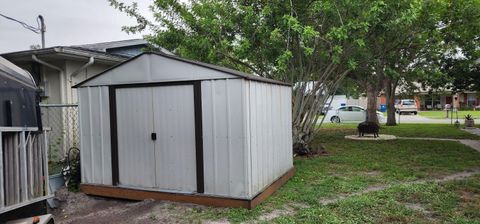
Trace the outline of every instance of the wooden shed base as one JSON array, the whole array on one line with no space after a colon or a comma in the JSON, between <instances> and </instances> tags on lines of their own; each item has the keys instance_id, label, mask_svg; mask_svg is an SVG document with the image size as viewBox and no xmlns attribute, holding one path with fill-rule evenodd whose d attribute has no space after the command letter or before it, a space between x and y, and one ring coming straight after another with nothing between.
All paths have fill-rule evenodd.
<instances>
[{"instance_id":1,"label":"wooden shed base","mask_svg":"<svg viewBox=\"0 0 480 224\"><path fill-rule=\"evenodd\" d=\"M252 209L270 196L291 178L294 174L295 170L292 168L269 186L262 192L258 194L251 200L245 199L238 199L230 198L199 194L189 194L171 193L154 191L125 188L105 185L85 184L81 184L81 189L85 194L92 195L116 198L120 198L134 200L154 199L159 200L166 200L171 201L192 203L210 206L222 207L243 208Z\"/></svg>"}]
</instances>

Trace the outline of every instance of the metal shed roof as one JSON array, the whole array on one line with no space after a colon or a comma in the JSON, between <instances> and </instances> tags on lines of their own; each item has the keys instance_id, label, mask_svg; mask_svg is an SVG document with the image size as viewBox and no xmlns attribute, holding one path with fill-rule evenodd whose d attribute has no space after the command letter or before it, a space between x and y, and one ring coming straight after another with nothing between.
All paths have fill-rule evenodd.
<instances>
[{"instance_id":1,"label":"metal shed roof","mask_svg":"<svg viewBox=\"0 0 480 224\"><path fill-rule=\"evenodd\" d=\"M148 54L152 55L156 55L170 59L206 68L225 73L242 78L249 80L252 80L266 83L270 83L280 85L291 86L290 84L279 81L258 76L252 75L246 73L231 69L215 65L201 62L187 59L172 55L162 53L158 52L145 52L121 63L106 70L79 83L72 87L75 88L79 87L91 80L96 78L104 74L109 71L122 66L144 55Z\"/></svg>"},{"instance_id":2,"label":"metal shed roof","mask_svg":"<svg viewBox=\"0 0 480 224\"><path fill-rule=\"evenodd\" d=\"M148 45L148 41L141 39L130 39L128 40L114 41L97 43L89 44L75 45L72 47L79 47L94 50L105 52L109 49L126 47L142 45Z\"/></svg>"}]
</instances>

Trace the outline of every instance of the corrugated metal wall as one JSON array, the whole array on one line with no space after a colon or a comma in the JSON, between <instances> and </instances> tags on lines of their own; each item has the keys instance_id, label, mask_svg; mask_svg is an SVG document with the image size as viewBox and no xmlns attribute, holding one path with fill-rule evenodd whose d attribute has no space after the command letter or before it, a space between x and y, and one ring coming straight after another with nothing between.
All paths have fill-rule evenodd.
<instances>
[{"instance_id":1,"label":"corrugated metal wall","mask_svg":"<svg viewBox=\"0 0 480 224\"><path fill-rule=\"evenodd\" d=\"M81 167L82 179L82 183L90 183L112 185L111 166L111 155L109 109L108 87L103 86L101 87L85 87L79 88L79 98L80 102L79 109L79 115L81 143L81 159L82 163Z\"/></svg>"},{"instance_id":2,"label":"corrugated metal wall","mask_svg":"<svg viewBox=\"0 0 480 224\"><path fill-rule=\"evenodd\" d=\"M233 197L245 198L250 194L248 186L249 174L247 170L247 150L246 143L247 139L245 134L246 108L243 100L245 80L241 79L230 79L228 80L216 80L202 81L202 105L203 127L204 163L205 187L205 193L208 194Z\"/></svg>"},{"instance_id":3,"label":"corrugated metal wall","mask_svg":"<svg viewBox=\"0 0 480 224\"><path fill-rule=\"evenodd\" d=\"M251 172L251 192L253 196L260 192L281 176L291 168L293 167L291 113L291 87L274 85L252 81L246 81L246 98L249 115L247 119L250 155L249 164Z\"/></svg>"},{"instance_id":4,"label":"corrugated metal wall","mask_svg":"<svg viewBox=\"0 0 480 224\"><path fill-rule=\"evenodd\" d=\"M218 80L202 81L203 133L205 169L205 193L216 195L245 198L253 197L293 167L291 120L291 87L282 86L240 79L229 80Z\"/></svg>"}]
</instances>

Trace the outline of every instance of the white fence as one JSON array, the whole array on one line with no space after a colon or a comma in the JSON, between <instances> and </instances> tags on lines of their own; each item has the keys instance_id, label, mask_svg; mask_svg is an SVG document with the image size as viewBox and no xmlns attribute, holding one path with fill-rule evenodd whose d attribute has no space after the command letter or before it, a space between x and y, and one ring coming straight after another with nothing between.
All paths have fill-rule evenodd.
<instances>
[{"instance_id":1,"label":"white fence","mask_svg":"<svg viewBox=\"0 0 480 224\"><path fill-rule=\"evenodd\" d=\"M48 186L48 164L47 159L48 149L48 138L47 131L39 132L37 128L15 127L0 127L0 214L17 208L49 198L50 194Z\"/></svg>"}]
</instances>

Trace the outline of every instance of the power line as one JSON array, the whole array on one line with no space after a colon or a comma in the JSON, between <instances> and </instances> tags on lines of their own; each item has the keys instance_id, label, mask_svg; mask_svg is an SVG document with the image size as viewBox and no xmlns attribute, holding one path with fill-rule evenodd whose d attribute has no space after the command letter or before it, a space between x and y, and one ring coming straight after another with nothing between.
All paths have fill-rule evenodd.
<instances>
[{"instance_id":1,"label":"power line","mask_svg":"<svg viewBox=\"0 0 480 224\"><path fill-rule=\"evenodd\" d=\"M28 29L35 33L40 34L41 30L40 25L39 27L35 27L31 26L26 23L13 18L0 13L0 16L5 18L16 22L21 24L24 28ZM38 20L37 18L37 23L39 26Z\"/></svg>"},{"instance_id":2,"label":"power line","mask_svg":"<svg viewBox=\"0 0 480 224\"><path fill-rule=\"evenodd\" d=\"M41 38L42 48L45 48L45 32L46 32L44 20L43 16L41 15L38 16L36 22L37 20L37 27L31 26L24 22L11 17L5 15L0 13L0 16L9 20L11 20L20 24L25 28L37 34L41 34Z\"/></svg>"}]
</instances>

